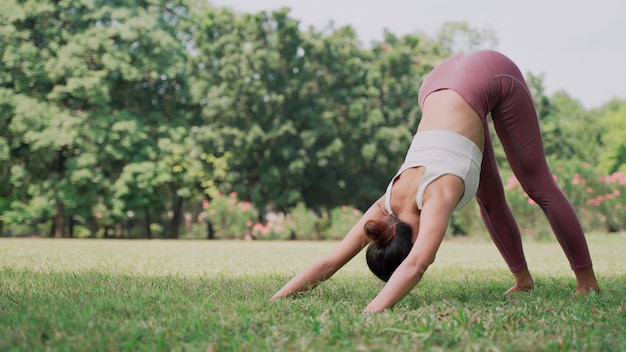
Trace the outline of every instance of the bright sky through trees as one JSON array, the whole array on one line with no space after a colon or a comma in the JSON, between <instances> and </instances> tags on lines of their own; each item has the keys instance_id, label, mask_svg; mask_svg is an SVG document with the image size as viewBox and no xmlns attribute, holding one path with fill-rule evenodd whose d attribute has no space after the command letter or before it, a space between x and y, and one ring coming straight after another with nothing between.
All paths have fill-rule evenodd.
<instances>
[{"instance_id":1,"label":"bright sky through trees","mask_svg":"<svg viewBox=\"0 0 626 352\"><path fill-rule=\"evenodd\" d=\"M587 108L597 107L614 97L626 98L626 64L626 48L622 45L626 27L624 19L624 6L622 0L599 0L590 2L577 0L530 0L519 2L492 0L479 0L475 1L453 0L422 1L396 0L377 1L373 0L319 0L315 1L273 0L210 0L215 5L228 7L240 12L254 12L288 7L292 9L291 16L300 20L303 25L324 28L332 21L337 26L349 25L353 27L364 44L381 40L384 28L397 35L419 31L433 33L439 30L445 21L464 21L476 28L491 28L500 40L497 49L513 58L524 73L545 74L544 83L549 94L563 89Z\"/></svg>"}]
</instances>

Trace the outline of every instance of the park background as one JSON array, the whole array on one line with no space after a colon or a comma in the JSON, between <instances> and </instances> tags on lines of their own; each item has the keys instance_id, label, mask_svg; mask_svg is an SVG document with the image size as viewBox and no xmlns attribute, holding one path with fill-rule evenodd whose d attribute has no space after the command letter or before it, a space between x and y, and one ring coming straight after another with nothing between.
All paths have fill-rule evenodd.
<instances>
[{"instance_id":1,"label":"park background","mask_svg":"<svg viewBox=\"0 0 626 352\"><path fill-rule=\"evenodd\" d=\"M525 235L524 249L537 286L533 292L502 298L513 279L494 245L487 240L475 203L456 213L436 262L419 286L387 313L372 315L360 313L383 285L366 267L363 253L315 290L292 299L270 302L268 298L298 271L330 251L370 203L380 195L402 161L421 115L416 92L428 70L449 56L484 48L498 48L495 31L461 22L448 22L437 29L418 20L415 33L382 32L379 40L364 44L356 28L340 25L308 28L294 10L236 11L194 1L0 0L0 235L14 238L0 238L0 351L296 351L477 351L626 351L626 308L624 286L626 96L611 97L592 107L572 97L569 91L551 89L554 71L524 72L537 105L552 171L574 205L585 229L603 293L572 297L576 285L572 273L544 218L512 177L500 146L497 150L507 197ZM603 10L602 24L593 28L594 12L582 17L587 33L579 42L599 58L571 74L582 81L600 71L620 76L607 53L620 46L601 44L617 35L612 21L622 13ZM563 5L554 31L527 39L549 46L564 16L570 24L573 2L556 0L536 7L537 13ZM523 10L505 18L513 25L523 22L534 28L540 16L525 19ZM584 4L584 8L601 7L607 0ZM596 42L583 41L601 32ZM533 7L534 0L514 6ZM396 0L380 3L391 9ZM280 241L289 238L317 241Z\"/></svg>"},{"instance_id":2,"label":"park background","mask_svg":"<svg viewBox=\"0 0 626 352\"><path fill-rule=\"evenodd\" d=\"M288 9L242 13L201 2L2 1L6 8L0 15L0 230L2 236L118 238L302 239L339 239L383 190L403 159L421 115L416 96L424 76L443 59L478 49L497 48L497 35L491 30L460 22L448 22L433 34L422 32L398 35L386 30L379 39L364 46L352 26L302 27ZM564 90L546 94L543 73L525 72L539 115L547 155L554 176L572 202L587 232L617 233L626 231L626 99L615 97L596 108L586 108ZM513 178L501 148L496 146L507 197L525 235L541 239L551 234L545 218ZM452 217L450 235L485 236L476 205L471 204Z\"/></svg>"}]
</instances>

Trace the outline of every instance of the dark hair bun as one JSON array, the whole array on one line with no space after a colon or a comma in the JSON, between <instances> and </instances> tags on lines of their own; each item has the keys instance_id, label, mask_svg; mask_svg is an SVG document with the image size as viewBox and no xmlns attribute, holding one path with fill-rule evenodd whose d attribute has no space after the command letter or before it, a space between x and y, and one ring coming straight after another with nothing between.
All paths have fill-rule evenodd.
<instances>
[{"instance_id":1,"label":"dark hair bun","mask_svg":"<svg viewBox=\"0 0 626 352\"><path fill-rule=\"evenodd\" d=\"M367 237L371 240L373 244L377 245L378 247L382 247L386 245L391 241L395 234L395 224L390 224L390 221L370 220L364 226L365 233Z\"/></svg>"},{"instance_id":2,"label":"dark hair bun","mask_svg":"<svg viewBox=\"0 0 626 352\"><path fill-rule=\"evenodd\" d=\"M368 221L364 226L364 230L368 238L373 242L369 244L366 253L366 260L370 269L377 277L386 282L391 276L396 269L408 255L413 245L412 240L412 231L411 226L403 222L396 217L390 216L386 221L374 220Z\"/></svg>"}]
</instances>

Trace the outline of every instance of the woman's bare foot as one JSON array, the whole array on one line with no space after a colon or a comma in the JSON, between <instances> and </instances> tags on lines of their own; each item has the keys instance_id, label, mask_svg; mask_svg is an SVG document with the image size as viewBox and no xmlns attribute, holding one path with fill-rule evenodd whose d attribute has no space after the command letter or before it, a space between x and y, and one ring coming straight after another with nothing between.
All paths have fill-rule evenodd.
<instances>
[{"instance_id":1,"label":"woman's bare foot","mask_svg":"<svg viewBox=\"0 0 626 352\"><path fill-rule=\"evenodd\" d=\"M531 275L528 269L524 269L513 273L513 275L515 280L515 284L511 288L505 292L505 296L515 292L522 292L529 291L534 289L534 283Z\"/></svg>"},{"instance_id":2,"label":"woman's bare foot","mask_svg":"<svg viewBox=\"0 0 626 352\"><path fill-rule=\"evenodd\" d=\"M577 285L575 295L587 294L593 291L596 293L600 293L599 285L598 285L593 268L585 271L575 273L577 281Z\"/></svg>"}]
</instances>

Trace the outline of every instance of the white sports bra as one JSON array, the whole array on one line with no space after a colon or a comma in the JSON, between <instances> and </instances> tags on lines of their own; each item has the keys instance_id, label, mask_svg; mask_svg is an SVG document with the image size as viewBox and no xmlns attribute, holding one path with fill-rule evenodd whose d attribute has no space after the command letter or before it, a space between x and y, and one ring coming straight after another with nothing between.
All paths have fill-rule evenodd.
<instances>
[{"instance_id":1,"label":"white sports bra","mask_svg":"<svg viewBox=\"0 0 626 352\"><path fill-rule=\"evenodd\" d=\"M440 177L449 174L457 176L463 180L465 188L463 195L454 210L462 208L474 197L478 188L482 158L482 153L477 145L467 138L457 133L445 130L429 130L416 134L408 151L404 163L388 185L385 196L385 205L389 214L393 214L391 207L391 191L395 180L407 169L420 166L424 167L425 171L416 194L416 202L418 209L422 210L424 193L428 185Z\"/></svg>"}]
</instances>

